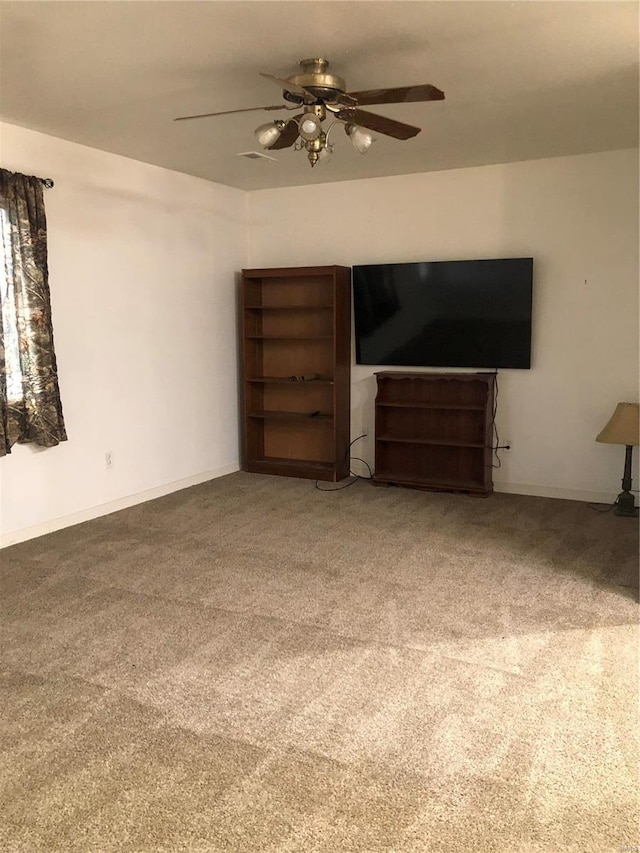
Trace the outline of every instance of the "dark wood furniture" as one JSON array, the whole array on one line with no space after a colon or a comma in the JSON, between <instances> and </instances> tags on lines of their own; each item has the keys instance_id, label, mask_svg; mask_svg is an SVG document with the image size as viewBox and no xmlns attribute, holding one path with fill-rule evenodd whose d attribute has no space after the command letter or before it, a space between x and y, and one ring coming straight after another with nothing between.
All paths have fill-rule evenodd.
<instances>
[{"instance_id":1,"label":"dark wood furniture","mask_svg":"<svg viewBox=\"0 0 640 853\"><path fill-rule=\"evenodd\" d=\"M377 393L375 405L375 466L374 485L393 484L431 490L464 492L476 495L489 495L492 491L492 461L494 386L494 375L479 373L428 373L395 371L377 373Z\"/></svg>"},{"instance_id":2,"label":"dark wood furniture","mask_svg":"<svg viewBox=\"0 0 640 853\"><path fill-rule=\"evenodd\" d=\"M246 269L242 275L244 440L243 466L246 471L335 481L349 475L348 453L350 430L350 345L351 323L350 268L337 266L295 268Z\"/></svg>"}]
</instances>

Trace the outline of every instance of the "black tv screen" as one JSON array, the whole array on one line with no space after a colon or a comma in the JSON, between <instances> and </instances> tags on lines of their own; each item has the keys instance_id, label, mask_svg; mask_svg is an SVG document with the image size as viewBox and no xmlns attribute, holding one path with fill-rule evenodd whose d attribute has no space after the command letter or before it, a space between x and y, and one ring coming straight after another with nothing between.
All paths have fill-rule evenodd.
<instances>
[{"instance_id":1,"label":"black tv screen","mask_svg":"<svg viewBox=\"0 0 640 853\"><path fill-rule=\"evenodd\" d=\"M511 258L507 259L363 265L353 267L354 313L357 363L369 365L486 368L531 368L531 337L533 258Z\"/></svg>"}]
</instances>

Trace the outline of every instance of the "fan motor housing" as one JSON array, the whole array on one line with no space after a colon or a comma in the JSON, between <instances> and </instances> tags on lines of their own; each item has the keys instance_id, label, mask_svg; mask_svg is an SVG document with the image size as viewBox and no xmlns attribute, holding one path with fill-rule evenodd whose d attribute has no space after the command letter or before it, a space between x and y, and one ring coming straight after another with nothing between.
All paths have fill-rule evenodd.
<instances>
[{"instance_id":1,"label":"fan motor housing","mask_svg":"<svg viewBox=\"0 0 640 853\"><path fill-rule=\"evenodd\" d=\"M334 96L345 92L346 84L344 78L326 72L329 64L327 60L317 58L304 60L299 63L304 72L288 78L289 82L305 88L318 99L329 100Z\"/></svg>"}]
</instances>

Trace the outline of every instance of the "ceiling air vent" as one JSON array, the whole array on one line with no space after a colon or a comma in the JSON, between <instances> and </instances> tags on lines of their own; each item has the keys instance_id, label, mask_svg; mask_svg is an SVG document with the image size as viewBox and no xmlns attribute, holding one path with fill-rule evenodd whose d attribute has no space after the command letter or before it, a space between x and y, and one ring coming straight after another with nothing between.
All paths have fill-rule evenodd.
<instances>
[{"instance_id":1,"label":"ceiling air vent","mask_svg":"<svg viewBox=\"0 0 640 853\"><path fill-rule=\"evenodd\" d=\"M241 157L252 160L263 160L273 162L277 162L277 159L260 152L252 151L238 153L236 156Z\"/></svg>"}]
</instances>

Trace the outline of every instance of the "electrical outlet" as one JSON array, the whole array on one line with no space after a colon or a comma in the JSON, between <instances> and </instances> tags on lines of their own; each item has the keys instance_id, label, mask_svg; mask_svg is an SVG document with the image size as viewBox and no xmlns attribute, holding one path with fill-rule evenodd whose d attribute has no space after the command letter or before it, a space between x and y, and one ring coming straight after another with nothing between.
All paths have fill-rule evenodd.
<instances>
[{"instance_id":1,"label":"electrical outlet","mask_svg":"<svg viewBox=\"0 0 640 853\"><path fill-rule=\"evenodd\" d=\"M111 451L107 451L106 453L105 451L105 469L111 469L113 465L113 455Z\"/></svg>"}]
</instances>

